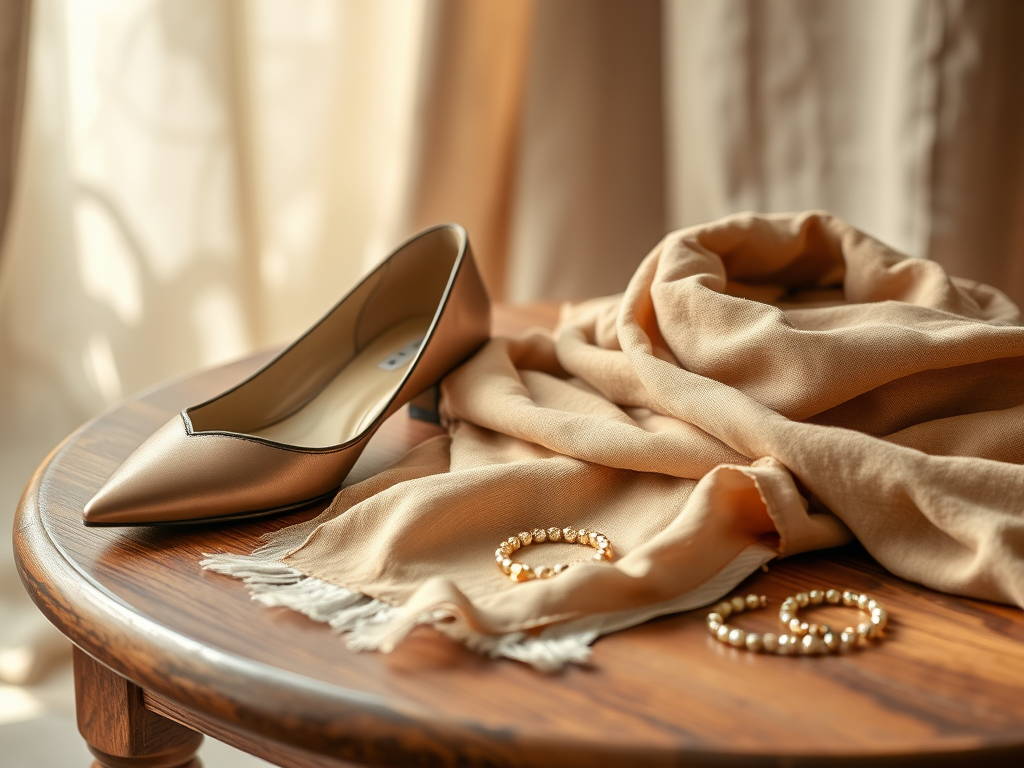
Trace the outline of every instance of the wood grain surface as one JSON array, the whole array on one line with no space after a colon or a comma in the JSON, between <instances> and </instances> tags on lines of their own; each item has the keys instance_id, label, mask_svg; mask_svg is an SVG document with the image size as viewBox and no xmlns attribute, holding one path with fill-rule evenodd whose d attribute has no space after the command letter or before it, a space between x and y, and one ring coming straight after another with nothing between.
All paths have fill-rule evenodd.
<instances>
[{"instance_id":1,"label":"wood grain surface","mask_svg":"<svg viewBox=\"0 0 1024 768\"><path fill-rule=\"evenodd\" d=\"M427 629L418 630L391 655L350 652L328 628L289 610L262 607L249 599L242 582L198 568L205 552L249 553L261 535L308 518L320 508L230 525L162 528L84 528L80 509L107 476L143 439L180 409L217 393L265 361L264 354L154 389L108 411L69 437L40 467L21 500L14 542L23 580L42 612L84 652L143 689L147 709L286 765L326 766L325 757L357 764L445 766L721 765L886 764L999 764L1024 760L1024 613L1015 608L948 596L900 580L883 571L858 545L794 557L748 579L739 590L767 594L774 604L795 590L835 587L871 593L890 608L891 625L884 643L844 656L786 658L746 653L715 642L705 630L704 610L667 617L598 640L591 665L544 676L517 662L482 658ZM367 477L440 428L409 419L403 410L383 426L348 481ZM495 331L508 333L531 324L551 325L552 307L498 311ZM746 613L735 622L749 629L776 627L772 610ZM851 609L829 608L817 612L849 624Z\"/></svg>"}]
</instances>

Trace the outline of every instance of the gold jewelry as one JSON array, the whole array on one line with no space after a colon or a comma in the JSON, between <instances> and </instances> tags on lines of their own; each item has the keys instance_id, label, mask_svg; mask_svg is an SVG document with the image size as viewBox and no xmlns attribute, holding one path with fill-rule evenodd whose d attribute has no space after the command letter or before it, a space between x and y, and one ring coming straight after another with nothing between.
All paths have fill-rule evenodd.
<instances>
[{"instance_id":1,"label":"gold jewelry","mask_svg":"<svg viewBox=\"0 0 1024 768\"><path fill-rule=\"evenodd\" d=\"M767 606L767 596L750 594L745 597L737 596L716 605L707 617L707 626L712 635L722 642L738 648L745 648L751 651L781 652L776 635L768 632L763 635L756 633L748 633L725 622L731 614L738 614L748 609L759 609Z\"/></svg>"},{"instance_id":2,"label":"gold jewelry","mask_svg":"<svg viewBox=\"0 0 1024 768\"><path fill-rule=\"evenodd\" d=\"M780 609L780 620L796 635L801 636L803 645L820 647L820 643L812 638L819 638L826 648L825 652L842 651L878 638L888 622L888 613L881 603L867 595L854 592L831 589L825 591L813 590L785 598ZM804 622L797 615L800 607L824 604L859 608L869 615L869 621L845 628L837 634L828 625Z\"/></svg>"},{"instance_id":3,"label":"gold jewelry","mask_svg":"<svg viewBox=\"0 0 1024 768\"><path fill-rule=\"evenodd\" d=\"M592 559L600 561L612 559L612 548L609 540L604 534L584 529L576 530L569 527L561 529L552 527L545 529L539 528L522 532L503 541L495 551L495 558L498 566L512 581L523 582L536 578L549 578L562 572L568 568L568 564L560 564L553 566L540 566L533 568L524 563L516 562L511 559L512 554L523 547L546 542L558 542L575 543L591 547L597 550Z\"/></svg>"},{"instance_id":4,"label":"gold jewelry","mask_svg":"<svg viewBox=\"0 0 1024 768\"><path fill-rule=\"evenodd\" d=\"M814 655L843 652L879 637L879 632L887 625L888 614L878 601L865 595L831 589L826 591L814 590L786 598L780 610L780 618L791 633L777 635L773 633L749 633L725 623L730 615L767 606L767 597L750 594L745 597L735 597L717 604L707 618L708 630L720 641L739 648L781 655ZM835 634L828 625L802 622L797 615L798 608L821 603L857 607L869 613L870 620Z\"/></svg>"}]
</instances>

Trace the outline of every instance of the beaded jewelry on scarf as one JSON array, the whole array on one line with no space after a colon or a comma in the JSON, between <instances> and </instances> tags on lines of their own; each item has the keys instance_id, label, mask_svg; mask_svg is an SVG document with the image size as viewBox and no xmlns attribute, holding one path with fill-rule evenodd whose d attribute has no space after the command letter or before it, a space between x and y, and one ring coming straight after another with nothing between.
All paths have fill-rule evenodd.
<instances>
[{"instance_id":1,"label":"beaded jewelry on scarf","mask_svg":"<svg viewBox=\"0 0 1024 768\"><path fill-rule=\"evenodd\" d=\"M557 542L574 543L591 547L597 550L592 559L600 561L612 559L612 547L607 537L600 533L583 529L578 530L568 527L561 529L552 527L547 529L537 529L522 532L503 541L495 551L495 558L498 566L513 582L523 582L536 578L547 579L562 572L568 568L568 564L559 564L552 566L540 566L533 568L524 563L511 560L513 554L522 547L546 542Z\"/></svg>"},{"instance_id":2,"label":"beaded jewelry on scarf","mask_svg":"<svg viewBox=\"0 0 1024 768\"><path fill-rule=\"evenodd\" d=\"M781 606L779 617L790 632L778 635L771 633L749 633L725 623L730 615L740 613L745 610L766 607L766 596L749 595L720 602L707 617L708 630L721 642L756 652L761 651L782 655L815 655L844 652L878 638L888 622L888 613L876 599L855 592L830 589L805 591L786 598ZM828 625L804 622L798 616L799 609L807 605L841 605L858 608L869 615L868 621L849 626L840 632L833 631Z\"/></svg>"}]
</instances>

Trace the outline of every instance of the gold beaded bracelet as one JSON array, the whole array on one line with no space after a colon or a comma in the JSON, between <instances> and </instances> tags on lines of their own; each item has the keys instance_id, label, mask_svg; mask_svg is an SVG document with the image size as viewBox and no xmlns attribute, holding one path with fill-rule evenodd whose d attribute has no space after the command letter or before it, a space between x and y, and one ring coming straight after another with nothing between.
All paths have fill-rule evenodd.
<instances>
[{"instance_id":1,"label":"gold beaded bracelet","mask_svg":"<svg viewBox=\"0 0 1024 768\"><path fill-rule=\"evenodd\" d=\"M888 614L878 601L868 596L848 591L843 592L832 589L826 591L814 590L799 593L784 600L779 615L782 622L790 630L790 634L750 633L725 623L730 615L767 606L767 597L750 594L745 597L736 597L718 604L707 617L708 630L721 642L756 652L762 651L782 655L814 655L845 652L877 638L888 622ZM845 628L842 632L834 633L828 625L802 622L797 615L799 608L822 603L860 608L870 614L869 621Z\"/></svg>"},{"instance_id":2,"label":"gold beaded bracelet","mask_svg":"<svg viewBox=\"0 0 1024 768\"><path fill-rule=\"evenodd\" d=\"M876 639L888 623L888 613L877 600L867 595L831 589L825 591L815 590L800 593L786 598L780 609L780 620L787 625L792 633L804 637L820 637L830 650L834 650L825 638L830 635L835 638L835 634L828 625L802 622L797 614L799 608L814 605L828 604L859 608L869 614L869 621L846 627L838 636L840 647L847 637L851 646L857 643Z\"/></svg>"},{"instance_id":3,"label":"gold beaded bracelet","mask_svg":"<svg viewBox=\"0 0 1024 768\"><path fill-rule=\"evenodd\" d=\"M563 572L569 567L566 563L552 566L540 566L533 568L524 563L516 562L511 559L512 554L522 547L546 542L558 542L575 543L592 547L597 550L593 558L599 561L612 559L612 545L604 534L584 529L576 530L570 527L562 528L551 527L546 529L539 528L522 532L503 541L495 551L495 557L499 568L514 582L523 582L536 578L546 579Z\"/></svg>"}]
</instances>

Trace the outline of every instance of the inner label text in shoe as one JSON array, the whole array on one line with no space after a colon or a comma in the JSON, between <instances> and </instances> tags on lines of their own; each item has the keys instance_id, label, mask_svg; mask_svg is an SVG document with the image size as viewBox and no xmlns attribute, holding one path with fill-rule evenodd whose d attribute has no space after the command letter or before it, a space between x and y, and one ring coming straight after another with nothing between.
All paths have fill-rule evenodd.
<instances>
[{"instance_id":1,"label":"inner label text in shoe","mask_svg":"<svg viewBox=\"0 0 1024 768\"><path fill-rule=\"evenodd\" d=\"M378 363L377 367L383 370L391 371L400 368L412 360L422 343L424 338L420 338L408 344L390 355L385 359Z\"/></svg>"}]
</instances>

